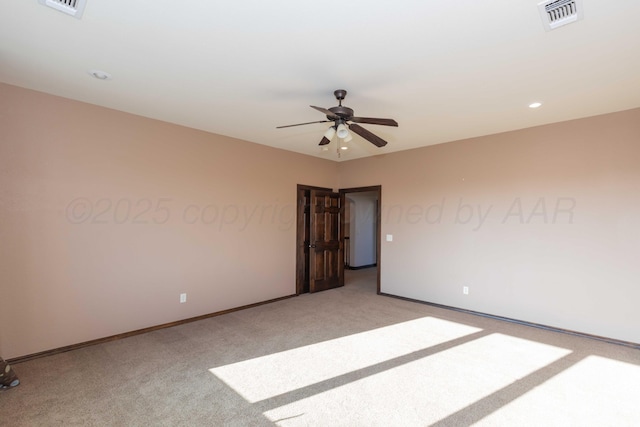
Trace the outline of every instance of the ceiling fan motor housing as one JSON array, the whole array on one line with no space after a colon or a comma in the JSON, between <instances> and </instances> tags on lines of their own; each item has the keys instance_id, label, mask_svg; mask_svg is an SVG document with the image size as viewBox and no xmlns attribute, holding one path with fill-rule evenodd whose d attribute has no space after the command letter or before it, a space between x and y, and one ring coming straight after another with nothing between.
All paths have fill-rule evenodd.
<instances>
[{"instance_id":1,"label":"ceiling fan motor housing","mask_svg":"<svg viewBox=\"0 0 640 427\"><path fill-rule=\"evenodd\" d=\"M353 109L347 107L341 106L330 107L329 110L331 112L338 116L342 119L347 120L353 117L354 112ZM335 119L327 115L327 119L333 120Z\"/></svg>"}]
</instances>

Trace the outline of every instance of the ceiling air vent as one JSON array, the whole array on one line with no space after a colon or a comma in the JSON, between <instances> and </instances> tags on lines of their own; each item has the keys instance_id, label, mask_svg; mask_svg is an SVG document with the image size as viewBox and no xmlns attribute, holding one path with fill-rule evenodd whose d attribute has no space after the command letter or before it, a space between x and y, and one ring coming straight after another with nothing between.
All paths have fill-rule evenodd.
<instances>
[{"instance_id":1,"label":"ceiling air vent","mask_svg":"<svg viewBox=\"0 0 640 427\"><path fill-rule=\"evenodd\" d=\"M85 8L86 0L39 0L40 3L47 6L80 19Z\"/></svg>"},{"instance_id":2,"label":"ceiling air vent","mask_svg":"<svg viewBox=\"0 0 640 427\"><path fill-rule=\"evenodd\" d=\"M583 18L582 0L548 0L537 4L543 23L545 30L549 31L557 28L577 21Z\"/></svg>"}]
</instances>

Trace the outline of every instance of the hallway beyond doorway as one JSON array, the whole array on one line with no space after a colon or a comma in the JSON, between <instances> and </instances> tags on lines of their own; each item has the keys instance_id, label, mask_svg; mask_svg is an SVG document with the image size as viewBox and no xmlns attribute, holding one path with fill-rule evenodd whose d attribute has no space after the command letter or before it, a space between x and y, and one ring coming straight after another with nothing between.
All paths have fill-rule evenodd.
<instances>
[{"instance_id":1,"label":"hallway beyond doorway","mask_svg":"<svg viewBox=\"0 0 640 427\"><path fill-rule=\"evenodd\" d=\"M345 269L345 287L356 289L370 293L377 293L377 267L372 267L354 270Z\"/></svg>"}]
</instances>

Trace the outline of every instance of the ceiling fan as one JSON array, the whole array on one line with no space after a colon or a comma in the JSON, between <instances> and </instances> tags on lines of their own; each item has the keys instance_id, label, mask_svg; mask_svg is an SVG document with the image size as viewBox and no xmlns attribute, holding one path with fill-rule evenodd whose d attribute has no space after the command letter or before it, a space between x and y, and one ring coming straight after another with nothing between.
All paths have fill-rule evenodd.
<instances>
[{"instance_id":1,"label":"ceiling fan","mask_svg":"<svg viewBox=\"0 0 640 427\"><path fill-rule=\"evenodd\" d=\"M354 110L345 106L342 106L342 102L346 96L347 91L343 89L334 90L334 95L338 101L338 106L332 107L328 109L311 105L311 107L325 114L327 120L302 123L292 125L278 126L277 129L317 123L335 122L327 131L318 145L322 146L329 144L335 135L347 142L351 139L350 130L357 134L378 147L386 146L387 142L361 126L357 123L391 126L397 127L398 123L393 119L354 117Z\"/></svg>"}]
</instances>

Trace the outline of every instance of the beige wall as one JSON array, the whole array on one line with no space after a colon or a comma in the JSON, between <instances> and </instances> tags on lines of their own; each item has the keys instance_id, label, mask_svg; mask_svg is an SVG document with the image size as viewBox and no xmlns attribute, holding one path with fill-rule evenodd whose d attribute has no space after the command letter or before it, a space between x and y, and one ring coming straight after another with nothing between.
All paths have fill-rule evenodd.
<instances>
[{"instance_id":1,"label":"beige wall","mask_svg":"<svg viewBox=\"0 0 640 427\"><path fill-rule=\"evenodd\" d=\"M295 200L297 183L337 188L337 163L317 159L14 87L0 84L0 283L3 301L0 311L0 354L6 359L288 295L295 294ZM179 293L187 292L188 303L179 304Z\"/></svg>"},{"instance_id":2,"label":"beige wall","mask_svg":"<svg viewBox=\"0 0 640 427\"><path fill-rule=\"evenodd\" d=\"M640 343L640 261L640 109L628 111L346 162L340 165L341 188L382 184L382 235L393 234L393 242L383 240L381 259L381 289L386 293ZM469 286L469 295L463 295L462 287Z\"/></svg>"},{"instance_id":3,"label":"beige wall","mask_svg":"<svg viewBox=\"0 0 640 427\"><path fill-rule=\"evenodd\" d=\"M382 234L393 234L394 242L382 242L382 288L383 292L640 343L639 285L640 269L640 109L337 164L27 90L0 84L0 285L5 301L0 310L0 356L10 358L292 294L295 290L295 187L298 183L336 188L382 185ZM178 295L187 292L188 303L178 304ZM470 287L469 296L462 295L462 286Z\"/></svg>"}]
</instances>

